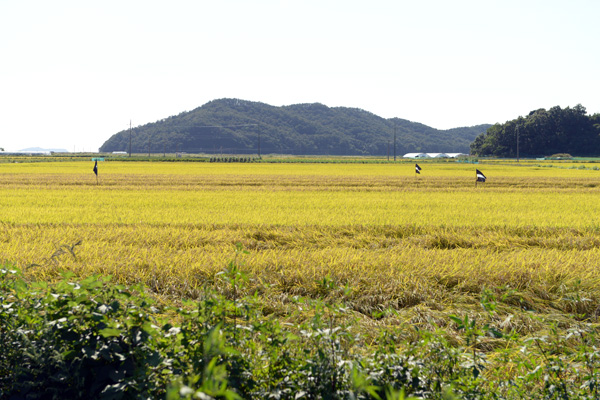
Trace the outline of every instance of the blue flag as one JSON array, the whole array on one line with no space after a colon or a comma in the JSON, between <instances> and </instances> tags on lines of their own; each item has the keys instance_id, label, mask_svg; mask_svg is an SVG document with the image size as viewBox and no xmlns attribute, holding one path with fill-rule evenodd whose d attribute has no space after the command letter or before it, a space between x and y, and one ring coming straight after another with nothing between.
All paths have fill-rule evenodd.
<instances>
[{"instance_id":1,"label":"blue flag","mask_svg":"<svg viewBox=\"0 0 600 400\"><path fill-rule=\"evenodd\" d=\"M97 177L98 173L98 166L97 161L95 161L95 165L94 166L93 171L96 175Z\"/></svg>"}]
</instances>

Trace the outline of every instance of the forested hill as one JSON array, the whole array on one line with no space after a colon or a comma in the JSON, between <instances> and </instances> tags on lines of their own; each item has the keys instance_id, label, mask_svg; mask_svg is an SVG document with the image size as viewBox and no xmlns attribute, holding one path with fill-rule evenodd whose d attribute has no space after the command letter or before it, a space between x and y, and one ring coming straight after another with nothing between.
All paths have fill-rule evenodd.
<instances>
[{"instance_id":1,"label":"forested hill","mask_svg":"<svg viewBox=\"0 0 600 400\"><path fill-rule=\"evenodd\" d=\"M561 153L566 153L579 156L600 156L600 114L588 115L586 109L579 104L572 108L568 107L563 109L558 106L553 107L548 110L540 109L532 111L525 117L520 117L502 124L496 124L477 137L471 146L471 153L483 156L516 157L518 148L519 156L528 157L550 155Z\"/></svg>"},{"instance_id":2,"label":"forested hill","mask_svg":"<svg viewBox=\"0 0 600 400\"><path fill-rule=\"evenodd\" d=\"M489 124L446 130L439 130L417 123L398 118L386 119L361 109L340 107L331 108L318 103L278 107L256 102L233 99L222 99L212 101L194 110L134 128L131 133L132 153L159 152L171 152L182 151L193 153L257 154L259 139L261 154L275 153L279 154L310 155L385 155L394 152L394 132L396 129L396 154L401 155L408 152L468 152L470 143L490 126ZM130 130L125 130L115 134L102 145L101 152L129 151Z\"/></svg>"}]
</instances>

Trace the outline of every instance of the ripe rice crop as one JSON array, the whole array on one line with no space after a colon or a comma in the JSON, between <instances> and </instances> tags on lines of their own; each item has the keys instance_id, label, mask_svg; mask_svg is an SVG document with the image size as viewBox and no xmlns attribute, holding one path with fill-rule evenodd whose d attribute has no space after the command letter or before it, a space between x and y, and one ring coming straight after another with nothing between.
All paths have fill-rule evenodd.
<instances>
[{"instance_id":1,"label":"ripe rice crop","mask_svg":"<svg viewBox=\"0 0 600 400\"><path fill-rule=\"evenodd\" d=\"M215 281L215 275L235 256L255 278L248 291L258 290L277 309L289 296L341 296L341 292L328 292L321 283L326 278L347 289L344 295L356 311L369 317L389 309L396 312L385 324L399 320L428 325L439 312L455 312L460 309L477 310L477 296L488 287L506 294L506 306L529 309L553 318L557 312L571 320L593 315L600 306L600 283L597 272L600 262L600 171L527 165L479 164L489 181L475 186L475 167L469 164L421 162L422 174L415 177L413 163L365 164L252 164L121 162L99 163L99 185L89 162L0 164L0 259L11 261L35 275L50 279L62 268L81 274L107 273L124 282L144 282L161 295L195 297L200 287ZM532 321L518 325L524 331L540 328ZM240 243L249 253L236 256L235 244Z\"/></svg>"},{"instance_id":2,"label":"ripe rice crop","mask_svg":"<svg viewBox=\"0 0 600 400\"><path fill-rule=\"evenodd\" d=\"M599 376L596 354L600 308L600 174L591 163L524 162L520 164L499 160L477 164L419 161L421 176L414 175L414 162L357 164L284 164L116 162L100 162L98 182L92 171L92 163L79 161L15 163L0 163L0 261L5 265L16 264L30 280L60 281L64 269L84 278L93 274L111 275L119 283L144 283L160 300L179 305L184 298L206 305L208 290L214 290L231 300L232 325L236 331L243 323L240 304L256 304L263 322L279 321L293 333L319 321L307 338L347 326L357 345L346 350L359 358L373 350L385 358L416 348L415 368L438 372L451 359L447 383L454 386L457 369L476 380L480 372L491 398L503 397L503 393L558 393L556 382L564 384L564 393L578 389L586 399L597 390L588 384ZM488 176L486 184L475 184L475 167ZM230 282L241 277L238 267L250 278L239 285ZM329 307L312 308L306 298ZM268 374L263 356L259 370ZM79 296L87 304L95 308L94 302ZM356 323L345 325L346 317Z\"/></svg>"}]
</instances>

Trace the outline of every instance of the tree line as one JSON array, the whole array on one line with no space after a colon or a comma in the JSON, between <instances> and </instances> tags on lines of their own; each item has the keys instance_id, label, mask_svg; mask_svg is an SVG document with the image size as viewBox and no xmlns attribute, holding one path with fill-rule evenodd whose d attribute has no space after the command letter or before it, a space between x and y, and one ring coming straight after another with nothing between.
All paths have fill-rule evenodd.
<instances>
[{"instance_id":1,"label":"tree line","mask_svg":"<svg viewBox=\"0 0 600 400\"><path fill-rule=\"evenodd\" d=\"M524 157L545 156L560 153L566 153L579 156L600 156L600 114L588 115L586 109L580 103L572 108L568 107L563 109L558 106L553 107L548 110L542 108L532 111L525 117L521 116L501 124L495 124L477 137L470 146L471 154L482 156L515 157L520 156Z\"/></svg>"}]
</instances>

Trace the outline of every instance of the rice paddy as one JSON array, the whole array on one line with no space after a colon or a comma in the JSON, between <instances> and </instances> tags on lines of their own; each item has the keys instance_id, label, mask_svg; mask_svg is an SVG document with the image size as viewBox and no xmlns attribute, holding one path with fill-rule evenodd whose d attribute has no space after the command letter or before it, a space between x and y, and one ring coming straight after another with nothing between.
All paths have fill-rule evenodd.
<instances>
[{"instance_id":1,"label":"rice paddy","mask_svg":"<svg viewBox=\"0 0 600 400\"><path fill-rule=\"evenodd\" d=\"M449 313L480 311L479 296L486 289L505 295L507 312L530 310L538 317L571 322L596 318L600 307L600 173L592 164L479 164L489 181L475 186L475 165L446 162L420 162L422 173L415 177L413 163L349 164L323 164L100 162L98 184L89 162L0 163L0 259L10 261L37 278L50 279L65 268L83 276L95 273L109 274L124 283L143 282L160 295L170 298L194 298L202 286L214 282L215 277L234 257L253 278L247 291L260 293L268 307L285 314L286 300L295 296L344 296L355 312L366 317L365 323L390 324L405 322L431 327ZM543 327L527 315L514 327L526 333ZM323 291L323 280L334 282L336 290ZM238 242L248 254L235 252Z\"/></svg>"}]
</instances>

